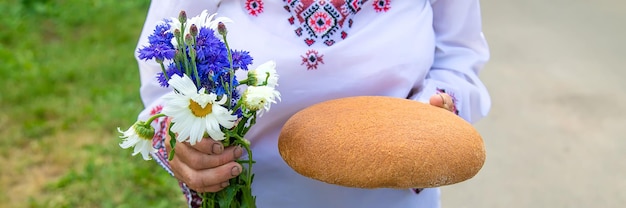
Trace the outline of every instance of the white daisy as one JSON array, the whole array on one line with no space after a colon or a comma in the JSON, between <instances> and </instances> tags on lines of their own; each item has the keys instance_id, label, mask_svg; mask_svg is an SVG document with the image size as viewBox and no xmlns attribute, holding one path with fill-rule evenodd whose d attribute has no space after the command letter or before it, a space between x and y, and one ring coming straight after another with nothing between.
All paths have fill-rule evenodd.
<instances>
[{"instance_id":1,"label":"white daisy","mask_svg":"<svg viewBox=\"0 0 626 208\"><path fill-rule=\"evenodd\" d=\"M168 82L178 93L168 94L165 98L167 103L161 112L166 115L172 117L172 125L171 130L178 134L177 141L182 142L188 141L192 145L201 140L206 132L213 140L219 141L224 139L224 134L221 130L220 126L229 129L233 127L237 118L231 111L222 106L228 99L224 95L221 100L217 100L217 95L212 93L206 94L204 88L198 90L191 79L185 75L182 77L178 75L174 75Z\"/></svg>"},{"instance_id":2,"label":"white daisy","mask_svg":"<svg viewBox=\"0 0 626 208\"><path fill-rule=\"evenodd\" d=\"M267 83L265 86L271 87L273 88L277 86L278 84L278 75L275 68L276 68L276 63L273 61L269 61L262 64L255 69L248 72L248 76L252 83L251 85L257 86L261 86L267 79Z\"/></svg>"},{"instance_id":3,"label":"white daisy","mask_svg":"<svg viewBox=\"0 0 626 208\"><path fill-rule=\"evenodd\" d=\"M151 160L150 153L157 151L152 147L152 138L154 135L154 129L150 125L144 126L146 125L142 125L141 126L142 122L137 122L127 130L123 131L118 127L118 132L124 134L119 137L124 139L122 143L118 145L122 148L127 149L134 146L133 156L137 155L137 154L141 153L144 160Z\"/></svg>"},{"instance_id":4,"label":"white daisy","mask_svg":"<svg viewBox=\"0 0 626 208\"><path fill-rule=\"evenodd\" d=\"M209 15L208 10L203 10L201 14L197 16L188 19L185 24L184 34L182 34L182 38L183 37L190 32L190 28L192 24L195 24L198 29L202 27L206 27L214 30L215 36L219 38L223 41L222 36L218 33L217 28L219 22L226 23L232 23L233 21L226 17L219 17L213 20L217 13ZM181 24L178 17L172 17L169 23L171 27L169 31L173 34L176 29L181 30ZM174 38L172 43L177 46Z\"/></svg>"},{"instance_id":5,"label":"white daisy","mask_svg":"<svg viewBox=\"0 0 626 208\"><path fill-rule=\"evenodd\" d=\"M272 87L266 86L249 86L244 93L242 98L243 100L243 104L249 109L255 111L262 109L269 111L271 103L276 103L276 99L280 100L280 93Z\"/></svg>"}]
</instances>

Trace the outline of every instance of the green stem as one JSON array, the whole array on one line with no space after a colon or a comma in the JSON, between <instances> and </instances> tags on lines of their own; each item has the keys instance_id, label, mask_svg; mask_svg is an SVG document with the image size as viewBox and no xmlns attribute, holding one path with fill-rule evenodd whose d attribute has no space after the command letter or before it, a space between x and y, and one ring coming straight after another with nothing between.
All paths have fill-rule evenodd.
<instances>
[{"instance_id":1,"label":"green stem","mask_svg":"<svg viewBox=\"0 0 626 208\"><path fill-rule=\"evenodd\" d=\"M249 83L249 78L247 78L241 81L239 81L239 85L237 86L242 85L248 85Z\"/></svg>"},{"instance_id":2,"label":"green stem","mask_svg":"<svg viewBox=\"0 0 626 208\"><path fill-rule=\"evenodd\" d=\"M248 156L248 161L247 178L247 183L246 185L249 190L251 188L252 176L252 169L253 161L252 152L249 146L250 145L244 144L244 146L247 152Z\"/></svg>"},{"instance_id":3,"label":"green stem","mask_svg":"<svg viewBox=\"0 0 626 208\"><path fill-rule=\"evenodd\" d=\"M200 87L200 81L199 74L197 69L196 62L195 41L195 36L192 44L189 50L190 50L191 62L191 67L193 71L194 77L195 75L196 85L199 89Z\"/></svg>"},{"instance_id":4,"label":"green stem","mask_svg":"<svg viewBox=\"0 0 626 208\"><path fill-rule=\"evenodd\" d=\"M158 114L156 114L149 118L146 122L146 124L150 124L151 123L157 118L162 117L167 115L160 113Z\"/></svg>"},{"instance_id":5,"label":"green stem","mask_svg":"<svg viewBox=\"0 0 626 208\"><path fill-rule=\"evenodd\" d=\"M184 60L181 60L183 64L183 68L184 68L186 74L191 76L191 72L189 66L188 54L187 53L185 48L186 44L184 40L185 40L185 23L181 23L181 35L179 36L177 40L178 42L178 47L180 51L181 56L179 57L183 59Z\"/></svg>"},{"instance_id":6,"label":"green stem","mask_svg":"<svg viewBox=\"0 0 626 208\"><path fill-rule=\"evenodd\" d=\"M232 109L238 109L242 107L242 99L239 99L238 103L234 106L236 107ZM242 109L242 113L244 110L246 109Z\"/></svg>"},{"instance_id":7,"label":"green stem","mask_svg":"<svg viewBox=\"0 0 626 208\"><path fill-rule=\"evenodd\" d=\"M254 163L250 146L246 141L245 143L245 138L237 134L234 134L233 137L240 141L239 143L245 148L248 155L248 160L244 162L248 163L247 176L248 182L251 182L252 172L252 164ZM247 185L249 188L251 184L248 183Z\"/></svg>"},{"instance_id":8,"label":"green stem","mask_svg":"<svg viewBox=\"0 0 626 208\"><path fill-rule=\"evenodd\" d=\"M250 126L249 124L247 128L244 127L244 129L242 133L242 135L245 135L247 133L251 126L253 126L256 122L256 113L255 111L252 117L251 116L252 120L250 122Z\"/></svg>"},{"instance_id":9,"label":"green stem","mask_svg":"<svg viewBox=\"0 0 626 208\"><path fill-rule=\"evenodd\" d=\"M207 193L200 193L199 195L201 196L202 200L202 207L205 208L214 208L215 206L215 193L205 192Z\"/></svg>"},{"instance_id":10,"label":"green stem","mask_svg":"<svg viewBox=\"0 0 626 208\"><path fill-rule=\"evenodd\" d=\"M252 164L256 163L256 161L242 160L237 160L235 161L241 164L244 163L250 163L251 161Z\"/></svg>"},{"instance_id":11,"label":"green stem","mask_svg":"<svg viewBox=\"0 0 626 208\"><path fill-rule=\"evenodd\" d=\"M162 74L163 72L165 79L166 77L166 81L169 81L170 78L166 71L165 67L164 66L163 61L158 61L159 65L160 64L162 70Z\"/></svg>"},{"instance_id":12,"label":"green stem","mask_svg":"<svg viewBox=\"0 0 626 208\"><path fill-rule=\"evenodd\" d=\"M234 75L233 62L232 55L227 39L225 34L223 35L222 35L226 49L227 49L229 64L229 81L227 93L228 95L227 106L230 107L231 105L230 106L232 96L233 86L233 79Z\"/></svg>"}]
</instances>

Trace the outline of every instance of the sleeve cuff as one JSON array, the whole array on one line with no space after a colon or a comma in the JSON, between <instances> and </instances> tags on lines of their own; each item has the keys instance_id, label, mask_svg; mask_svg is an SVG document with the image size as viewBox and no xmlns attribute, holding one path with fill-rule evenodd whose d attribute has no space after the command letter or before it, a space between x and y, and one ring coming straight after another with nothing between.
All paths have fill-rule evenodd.
<instances>
[{"instance_id":1,"label":"sleeve cuff","mask_svg":"<svg viewBox=\"0 0 626 208\"><path fill-rule=\"evenodd\" d=\"M451 75L448 73L455 73L444 70L433 70L429 73L429 77L424 82L419 92L410 98L424 103L429 103L430 97L439 93L446 93L453 97L455 113L470 123L474 123L486 116L489 111L491 105L491 101L488 92L481 82L476 79L466 80L463 75L459 76Z\"/></svg>"}]
</instances>

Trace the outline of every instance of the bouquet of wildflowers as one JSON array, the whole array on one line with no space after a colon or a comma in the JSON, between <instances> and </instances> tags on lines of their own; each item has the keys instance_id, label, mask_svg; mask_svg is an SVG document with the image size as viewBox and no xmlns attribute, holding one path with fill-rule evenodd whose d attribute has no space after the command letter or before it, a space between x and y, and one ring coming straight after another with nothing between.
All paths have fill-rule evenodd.
<instances>
[{"instance_id":1,"label":"bouquet of wildflowers","mask_svg":"<svg viewBox=\"0 0 626 208\"><path fill-rule=\"evenodd\" d=\"M207 137L220 142L226 147L236 145L242 146L247 152L247 160L238 160L244 169L241 174L230 181L230 186L216 193L201 193L203 200L203 207L255 207L255 198L250 191L253 178L252 169L253 160L249 142L243 137L255 123L258 115L269 109L271 104L280 99L280 94L276 89L278 78L273 61L266 62L253 70L248 70L248 66L252 63L252 58L247 51L230 50L227 39L227 31L224 23L233 22L224 17L213 20L215 14L210 15L205 11L198 16L188 19L185 12L182 10L178 18L166 19L155 27L154 33L149 36L149 44L139 50L139 57L144 60L153 60L160 64L162 71L156 77L163 87L172 87L174 92L165 96L166 103L161 113L153 116L146 121L138 121L125 131L118 130L122 134L123 141L119 146L126 148L134 147L133 155L141 154L146 161L150 159L149 154L155 151L151 144L155 131L151 124L158 117L167 116L171 118L171 123L168 133L173 139L169 141L173 148L177 142L188 142L192 145ZM238 80L234 72L238 70L247 71L247 79ZM174 154L172 147L171 160Z\"/></svg>"}]
</instances>

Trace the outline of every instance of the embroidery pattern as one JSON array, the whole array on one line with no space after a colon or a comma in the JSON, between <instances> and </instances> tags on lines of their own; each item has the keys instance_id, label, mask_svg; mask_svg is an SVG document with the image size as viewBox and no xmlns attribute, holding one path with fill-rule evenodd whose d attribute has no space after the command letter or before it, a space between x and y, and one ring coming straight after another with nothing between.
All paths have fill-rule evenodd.
<instances>
[{"instance_id":1,"label":"embroidery pattern","mask_svg":"<svg viewBox=\"0 0 626 208\"><path fill-rule=\"evenodd\" d=\"M375 0L372 4L376 12L387 12L390 8L390 1L392 0Z\"/></svg>"},{"instance_id":2,"label":"embroidery pattern","mask_svg":"<svg viewBox=\"0 0 626 208\"><path fill-rule=\"evenodd\" d=\"M413 188L415 189L411 189L413 190L415 194L418 194L425 189L421 188Z\"/></svg>"},{"instance_id":3,"label":"embroidery pattern","mask_svg":"<svg viewBox=\"0 0 626 208\"><path fill-rule=\"evenodd\" d=\"M153 107L150 112L150 116L153 116L161 112L163 107L162 105L158 105L154 107Z\"/></svg>"},{"instance_id":4,"label":"embroidery pattern","mask_svg":"<svg viewBox=\"0 0 626 208\"><path fill-rule=\"evenodd\" d=\"M264 5L262 0L246 0L245 7L249 14L253 16L257 16L258 14L263 13L263 5Z\"/></svg>"},{"instance_id":5,"label":"embroidery pattern","mask_svg":"<svg viewBox=\"0 0 626 208\"><path fill-rule=\"evenodd\" d=\"M315 50L308 50L305 55L301 56L302 58L302 64L300 65L305 65L307 66L307 70L312 70L317 69L318 65L320 64L324 64L323 59L323 55L321 55Z\"/></svg>"},{"instance_id":6,"label":"embroidery pattern","mask_svg":"<svg viewBox=\"0 0 626 208\"><path fill-rule=\"evenodd\" d=\"M287 4L284 8L293 15L287 21L292 25L298 26L294 31L298 37L302 37L306 45L311 46L317 42L321 42L327 46L331 46L339 40L344 39L348 36L347 30L353 25L353 16L359 11L366 0L283 0Z\"/></svg>"}]
</instances>

